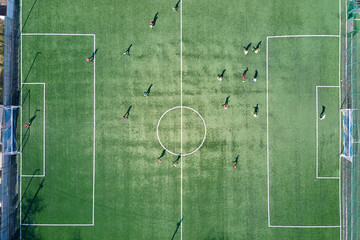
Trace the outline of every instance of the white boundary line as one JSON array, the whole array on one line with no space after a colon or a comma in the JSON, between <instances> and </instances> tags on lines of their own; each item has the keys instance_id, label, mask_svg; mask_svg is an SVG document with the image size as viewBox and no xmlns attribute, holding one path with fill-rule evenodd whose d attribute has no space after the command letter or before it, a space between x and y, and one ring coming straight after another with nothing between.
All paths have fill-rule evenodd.
<instances>
[{"instance_id":1,"label":"white boundary line","mask_svg":"<svg viewBox=\"0 0 360 240\"><path fill-rule=\"evenodd\" d=\"M20 148L19 150L20 154L19 172L21 173L17 174L20 176L19 191L19 202L20 200L19 207L19 234L19 239L21 240L22 236L22 219L21 221L22 211L21 205L22 197L22 176L21 178L22 172L22 123L22 109L20 112ZM21 107L22 105L23 96L22 91L22 83L23 75L22 71L23 63L22 59L23 55L22 50L22 42L23 44L22 37L22 0L20 0L20 13L19 20L20 28L19 26L20 32L20 60L19 58L20 64L20 79L21 83L20 87L21 87L20 91Z\"/></svg>"},{"instance_id":2,"label":"white boundary line","mask_svg":"<svg viewBox=\"0 0 360 240\"><path fill-rule=\"evenodd\" d=\"M319 139L318 128L319 130L318 124L319 120L318 103L318 88L340 88L340 86L317 86L315 87L316 91L316 179L340 179L340 177L331 177L319 176L318 170L318 166L319 160L318 161L319 150L318 137ZM340 140L340 146L341 144L341 138ZM339 97L340 99L340 96Z\"/></svg>"},{"instance_id":3,"label":"white boundary line","mask_svg":"<svg viewBox=\"0 0 360 240\"><path fill-rule=\"evenodd\" d=\"M96 137L95 130L95 119L96 111L95 113L96 108L95 101L96 101L95 96L96 94L95 89L96 77L95 72L96 56L94 56L93 67L93 73L94 98L93 129L94 130L93 137L93 191L92 196L93 194L92 213L92 220L91 224L23 224L21 218L22 184L22 156L21 152L22 150L22 146L20 153L20 208L20 240L21 238L21 226L54 226L54 227L58 226L62 227L67 226L94 226L94 217L95 213L94 209L95 203L95 171L96 167L95 162L95 135ZM20 47L20 51L21 55L20 60L21 64L20 69L21 86L23 85L22 78L23 80L22 67L22 55L23 57L22 48L22 36L64 36L92 36L94 40L94 46L93 50L95 53L96 47L96 41L95 34L78 34L56 33L20 33L20 41L21 39ZM22 143L22 128L20 128L20 147ZM20 2L20 16L22 15L22 0ZM22 127L22 109L21 114L20 123ZM22 89L21 87L20 95L22 100ZM25 83L28 84L38 84L36 83ZM21 25L21 16L20 19L20 27ZM44 110L44 117L45 115L45 108ZM45 82L44 84L44 90L45 88ZM45 121L44 123L44 129L45 127Z\"/></svg>"},{"instance_id":4,"label":"white boundary line","mask_svg":"<svg viewBox=\"0 0 360 240\"><path fill-rule=\"evenodd\" d=\"M181 178L181 199L180 224L180 239L182 240L183 236L183 220L182 222L183 214L183 158L182 154L183 150L183 141L182 134L183 124L182 120L183 110L183 97L182 93L183 89L182 83L183 71L183 67L182 60L183 62L182 51L182 5L183 1L180 1L180 67L181 91L181 104L180 102L181 110L181 144L180 151L181 156L180 160ZM205 138L206 136L206 126L205 128ZM201 147L202 143L200 146Z\"/></svg>"},{"instance_id":5,"label":"white boundary line","mask_svg":"<svg viewBox=\"0 0 360 240\"><path fill-rule=\"evenodd\" d=\"M342 202L341 196L342 192L341 187L341 169L342 171L341 164L341 159L340 155L342 146L341 145L341 125L342 115L340 111L339 112L339 187L338 185L339 191L339 222L340 228L339 239L341 240L342 238L342 210L341 206ZM341 59L342 53L341 55L342 50L341 45L341 32L342 24L341 17L342 19L341 9L341 0L339 0L339 34L338 32L339 38L339 64L338 68L339 74L338 84L339 88L339 110L341 107L341 97L342 99L341 92Z\"/></svg>"},{"instance_id":6,"label":"white boundary line","mask_svg":"<svg viewBox=\"0 0 360 240\"><path fill-rule=\"evenodd\" d=\"M269 38L282 38L305 37L339 37L339 58L341 61L341 40L340 35L284 35L282 36L267 36L266 43L266 90L267 112L267 191L268 197L267 195L268 201L268 227L281 228L329 228L340 227L340 240L341 240L341 187L340 174L339 177L339 203L340 209L339 213L340 217L340 222L339 226L286 226L276 225L278 226L271 225L270 210L270 179L269 162L270 164L269 157L269 95L269 88L268 81L269 83L268 76L269 76L268 71L268 65L269 59L268 61L269 49ZM341 171L340 161L339 164L339 175ZM340 77L340 63L339 61L339 79ZM340 86L338 91L341 91ZM341 30L341 23L340 28ZM340 78L339 83L340 85ZM341 133L341 128L340 131ZM340 144L341 146L341 141Z\"/></svg>"},{"instance_id":7,"label":"white boundary line","mask_svg":"<svg viewBox=\"0 0 360 240\"><path fill-rule=\"evenodd\" d=\"M46 84L44 83L22 83L21 92L22 92L23 85L43 85L43 167L43 174L39 175L19 175L22 177L45 177L46 174L45 173L46 160L45 155L46 157L45 142L46 135L45 130L45 126L46 106ZM21 114L22 112L22 107L21 109ZM23 104L21 101L21 105ZM21 140L21 144L22 146L22 142ZM23 100L22 97L21 100ZM22 129L22 124L21 127ZM21 153L22 155L22 150Z\"/></svg>"}]
</instances>

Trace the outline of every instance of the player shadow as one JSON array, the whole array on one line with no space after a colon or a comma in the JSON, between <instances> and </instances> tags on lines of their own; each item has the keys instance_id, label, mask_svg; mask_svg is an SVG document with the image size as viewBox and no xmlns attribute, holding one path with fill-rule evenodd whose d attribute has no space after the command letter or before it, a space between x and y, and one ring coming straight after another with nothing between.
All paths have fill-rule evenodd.
<instances>
[{"instance_id":1,"label":"player shadow","mask_svg":"<svg viewBox=\"0 0 360 240\"><path fill-rule=\"evenodd\" d=\"M257 45L256 48L254 45L253 49L255 50L259 49L260 46L262 42L261 40Z\"/></svg>"},{"instance_id":2,"label":"player shadow","mask_svg":"<svg viewBox=\"0 0 360 240\"><path fill-rule=\"evenodd\" d=\"M146 92L148 94L150 94L151 89L153 85L152 83L148 88Z\"/></svg>"},{"instance_id":3,"label":"player shadow","mask_svg":"<svg viewBox=\"0 0 360 240\"><path fill-rule=\"evenodd\" d=\"M174 7L175 10L177 11L178 8L181 0L178 0L178 1Z\"/></svg>"},{"instance_id":4,"label":"player shadow","mask_svg":"<svg viewBox=\"0 0 360 240\"><path fill-rule=\"evenodd\" d=\"M24 105L24 104L28 97L29 97L30 100L30 90L29 88L26 92L25 96L23 98L22 105Z\"/></svg>"},{"instance_id":5,"label":"player shadow","mask_svg":"<svg viewBox=\"0 0 360 240\"><path fill-rule=\"evenodd\" d=\"M27 83L25 82L27 81L31 71L38 56L38 55L43 54L41 52L37 52L33 60L29 70L28 71L26 76L23 82L23 83Z\"/></svg>"},{"instance_id":6,"label":"player shadow","mask_svg":"<svg viewBox=\"0 0 360 240\"><path fill-rule=\"evenodd\" d=\"M249 49L252 44L253 43L249 43L246 47L245 45L244 48L245 50L249 50Z\"/></svg>"},{"instance_id":7,"label":"player shadow","mask_svg":"<svg viewBox=\"0 0 360 240\"><path fill-rule=\"evenodd\" d=\"M174 239L176 234L178 230L181 225L182 220L183 222L184 216L177 224L177 226L173 235L171 239L172 240Z\"/></svg>"},{"instance_id":8,"label":"player shadow","mask_svg":"<svg viewBox=\"0 0 360 240\"><path fill-rule=\"evenodd\" d=\"M30 17L32 10L33 12L34 7L38 0L34 0L33 4L26 18L22 27L22 33L24 29L29 18L29 15Z\"/></svg>"},{"instance_id":9,"label":"player shadow","mask_svg":"<svg viewBox=\"0 0 360 240\"><path fill-rule=\"evenodd\" d=\"M220 75L218 76L222 78L223 78L224 75L226 71L226 69L224 69Z\"/></svg>"},{"instance_id":10,"label":"player shadow","mask_svg":"<svg viewBox=\"0 0 360 240\"><path fill-rule=\"evenodd\" d=\"M158 12L157 12L154 17L153 22L153 26L157 25L156 24L156 22L158 18Z\"/></svg>"},{"instance_id":11,"label":"player shadow","mask_svg":"<svg viewBox=\"0 0 360 240\"><path fill-rule=\"evenodd\" d=\"M31 126L33 121L35 120L37 116L37 112L41 112L40 111L39 109L36 109L33 115L29 120L28 124Z\"/></svg>"},{"instance_id":12,"label":"player shadow","mask_svg":"<svg viewBox=\"0 0 360 240\"><path fill-rule=\"evenodd\" d=\"M26 145L30 137L30 127L27 127L25 132L22 138L21 149L20 148L19 151L20 153L20 150L23 151L24 151Z\"/></svg>"},{"instance_id":13,"label":"player shadow","mask_svg":"<svg viewBox=\"0 0 360 240\"><path fill-rule=\"evenodd\" d=\"M29 182L27 185L27 187L25 189L24 193L22 195L22 199L24 199L26 195L28 189L31 184L31 182L32 182L37 171L40 171L40 169L35 169ZM20 202L19 203L20 205Z\"/></svg>"},{"instance_id":14,"label":"player shadow","mask_svg":"<svg viewBox=\"0 0 360 240\"><path fill-rule=\"evenodd\" d=\"M23 196L22 201L22 207L24 214L25 212L23 219L22 218L22 223L35 223L35 219L38 214L46 207L45 202L42 197L38 197L38 195L43 186L45 179L45 177L40 184L35 194L34 195L30 193L24 198ZM21 235L22 235L22 239L30 239L34 240L41 239L37 235L36 231L34 230L33 226L24 226L26 225L22 226L22 230ZM20 229L18 229L16 233L16 235L20 235Z\"/></svg>"},{"instance_id":15,"label":"player shadow","mask_svg":"<svg viewBox=\"0 0 360 240\"><path fill-rule=\"evenodd\" d=\"M130 50L133 44L130 44L126 51L126 52L130 52Z\"/></svg>"},{"instance_id":16,"label":"player shadow","mask_svg":"<svg viewBox=\"0 0 360 240\"><path fill-rule=\"evenodd\" d=\"M125 117L129 117L130 111L132 107L133 106L130 106L124 115Z\"/></svg>"},{"instance_id":17,"label":"player shadow","mask_svg":"<svg viewBox=\"0 0 360 240\"><path fill-rule=\"evenodd\" d=\"M164 149L159 157L160 158L161 158L165 155L166 151L165 149Z\"/></svg>"},{"instance_id":18,"label":"player shadow","mask_svg":"<svg viewBox=\"0 0 360 240\"><path fill-rule=\"evenodd\" d=\"M320 114L320 116L324 114L325 112L326 107L324 106L322 106L322 110Z\"/></svg>"},{"instance_id":19,"label":"player shadow","mask_svg":"<svg viewBox=\"0 0 360 240\"><path fill-rule=\"evenodd\" d=\"M238 163L239 156L238 154L235 160L236 161L232 161L236 164Z\"/></svg>"},{"instance_id":20,"label":"player shadow","mask_svg":"<svg viewBox=\"0 0 360 240\"><path fill-rule=\"evenodd\" d=\"M242 75L246 75L247 71L248 71L248 67L247 66L246 71L245 69Z\"/></svg>"},{"instance_id":21,"label":"player shadow","mask_svg":"<svg viewBox=\"0 0 360 240\"><path fill-rule=\"evenodd\" d=\"M257 115L259 110L259 109L258 105L260 104L256 104L256 106L252 108L254 108L254 114Z\"/></svg>"},{"instance_id":22,"label":"player shadow","mask_svg":"<svg viewBox=\"0 0 360 240\"><path fill-rule=\"evenodd\" d=\"M226 106L229 102L230 95L226 98L225 104Z\"/></svg>"}]
</instances>

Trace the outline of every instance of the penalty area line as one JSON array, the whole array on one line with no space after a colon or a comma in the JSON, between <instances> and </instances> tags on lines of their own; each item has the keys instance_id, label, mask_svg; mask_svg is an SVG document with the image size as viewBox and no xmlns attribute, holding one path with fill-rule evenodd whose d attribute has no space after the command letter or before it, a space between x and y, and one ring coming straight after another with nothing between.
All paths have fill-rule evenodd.
<instances>
[{"instance_id":1,"label":"penalty area line","mask_svg":"<svg viewBox=\"0 0 360 240\"><path fill-rule=\"evenodd\" d=\"M268 227L277 228L339 228L342 226L277 226L271 225Z\"/></svg>"},{"instance_id":2,"label":"penalty area line","mask_svg":"<svg viewBox=\"0 0 360 240\"><path fill-rule=\"evenodd\" d=\"M269 36L266 38L288 38L303 37L335 37L339 38L341 36L337 35L281 35L279 36Z\"/></svg>"},{"instance_id":3,"label":"penalty area line","mask_svg":"<svg viewBox=\"0 0 360 240\"><path fill-rule=\"evenodd\" d=\"M72 226L76 227L81 226L94 226L94 224L20 224L23 226Z\"/></svg>"},{"instance_id":4,"label":"penalty area line","mask_svg":"<svg viewBox=\"0 0 360 240\"><path fill-rule=\"evenodd\" d=\"M95 36L95 34L79 34L63 33L21 33L22 36Z\"/></svg>"}]
</instances>

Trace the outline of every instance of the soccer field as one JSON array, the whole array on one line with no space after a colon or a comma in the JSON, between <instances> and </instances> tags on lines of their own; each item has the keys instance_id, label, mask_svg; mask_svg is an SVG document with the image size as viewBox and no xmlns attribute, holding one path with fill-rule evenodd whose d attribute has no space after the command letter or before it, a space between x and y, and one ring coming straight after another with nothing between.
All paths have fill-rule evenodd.
<instances>
[{"instance_id":1,"label":"soccer field","mask_svg":"<svg viewBox=\"0 0 360 240\"><path fill-rule=\"evenodd\" d=\"M20 204L18 215L21 239L275 239L342 239L341 178L341 134L340 130L342 25L341 1L259 1L232 0L216 1L181 1L177 12L171 11L177 1L160 0L78 1L22 0L20 8L20 44L21 111L18 121L20 131L19 182ZM261 41L259 53L243 54L244 46L252 43L251 49ZM153 29L149 29L149 22L158 11L158 18ZM322 120L318 119L324 105L326 117ZM256 83L251 82L256 69L258 73ZM152 83L149 97L143 96ZM131 44L130 56L123 54ZM222 82L216 79L225 70ZM96 51L94 61L86 61ZM254 107L258 105L258 115L254 117ZM243 83L242 73L249 68ZM227 110L222 107L228 97ZM122 118L128 110L128 119ZM158 159L165 148L165 155Z\"/></svg>"}]
</instances>

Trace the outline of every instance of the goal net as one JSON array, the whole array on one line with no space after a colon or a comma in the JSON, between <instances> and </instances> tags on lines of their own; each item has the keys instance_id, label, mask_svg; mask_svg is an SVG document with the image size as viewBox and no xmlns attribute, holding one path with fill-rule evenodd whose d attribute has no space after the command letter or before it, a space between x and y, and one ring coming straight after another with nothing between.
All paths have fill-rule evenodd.
<instances>
[{"instance_id":1,"label":"goal net","mask_svg":"<svg viewBox=\"0 0 360 240\"><path fill-rule=\"evenodd\" d=\"M352 162L352 159L354 155L353 150L353 121L352 116L353 110L351 109L342 109L341 111L343 115L343 151L341 155L341 157L343 157L348 160Z\"/></svg>"},{"instance_id":2,"label":"goal net","mask_svg":"<svg viewBox=\"0 0 360 240\"><path fill-rule=\"evenodd\" d=\"M18 152L16 148L16 119L18 106L12 106L10 107L4 107L3 110L3 128L2 139L3 143L4 155L13 155L18 154Z\"/></svg>"}]
</instances>

